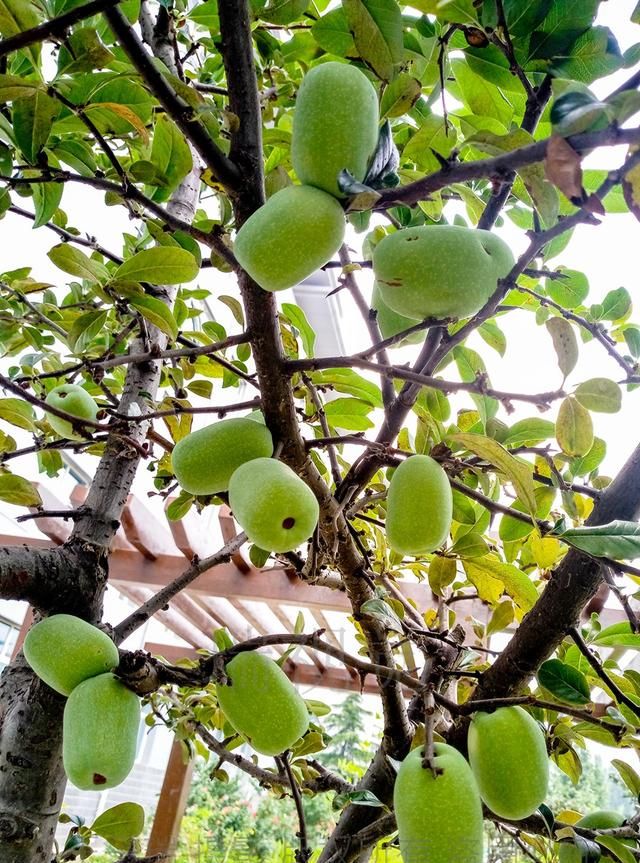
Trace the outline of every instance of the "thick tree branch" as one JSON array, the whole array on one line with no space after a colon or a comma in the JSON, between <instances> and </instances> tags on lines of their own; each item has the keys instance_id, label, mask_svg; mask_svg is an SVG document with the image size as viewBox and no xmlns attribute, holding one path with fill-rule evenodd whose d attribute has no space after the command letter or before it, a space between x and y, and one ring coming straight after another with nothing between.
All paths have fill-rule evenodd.
<instances>
[{"instance_id":1,"label":"thick tree branch","mask_svg":"<svg viewBox=\"0 0 640 863\"><path fill-rule=\"evenodd\" d=\"M154 95L193 146L208 167L222 184L231 192L237 191L241 180L240 172L232 160L224 154L213 140L193 109L176 93L171 85L154 63L126 18L118 8L105 9L105 16L128 57Z\"/></svg>"}]
</instances>

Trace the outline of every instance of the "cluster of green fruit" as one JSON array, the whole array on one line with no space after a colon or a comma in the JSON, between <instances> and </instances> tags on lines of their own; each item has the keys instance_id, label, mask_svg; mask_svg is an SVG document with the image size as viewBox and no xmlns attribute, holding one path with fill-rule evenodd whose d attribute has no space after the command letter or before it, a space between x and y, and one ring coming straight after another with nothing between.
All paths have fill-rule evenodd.
<instances>
[{"instance_id":1,"label":"cluster of green fruit","mask_svg":"<svg viewBox=\"0 0 640 863\"><path fill-rule=\"evenodd\" d=\"M496 289L498 279L506 277L515 264L510 248L498 237L489 231L449 225L407 227L383 238L374 249L373 260L375 280L372 301L383 338L390 338L427 318L440 319L469 317L484 306ZM422 341L424 335L419 332L407 337L406 343Z\"/></svg>"},{"instance_id":2,"label":"cluster of green fruit","mask_svg":"<svg viewBox=\"0 0 640 863\"><path fill-rule=\"evenodd\" d=\"M227 663L225 670L229 683L217 685L217 696L219 705L229 723L248 740L255 751L264 755L279 755L290 749L301 736L305 734L309 726L309 716L305 702L277 663L261 654L247 651L238 654Z\"/></svg>"},{"instance_id":3,"label":"cluster of green fruit","mask_svg":"<svg viewBox=\"0 0 640 863\"><path fill-rule=\"evenodd\" d=\"M55 691L67 697L63 721L63 761L66 774L73 784L80 789L101 791L119 785L131 771L135 760L140 719L140 704L138 696L122 684L111 671L120 663L117 646L105 633L80 618L65 614L57 614L39 621L26 636L23 649L26 660L37 676Z\"/></svg>"},{"instance_id":4,"label":"cluster of green fruit","mask_svg":"<svg viewBox=\"0 0 640 863\"><path fill-rule=\"evenodd\" d=\"M51 389L45 398L45 404L65 412L81 420L95 421L98 411L98 406L94 399L89 395L83 387L75 384L62 384ZM83 440L82 436L75 432L72 423L51 413L47 413L47 420L55 432L64 438L72 440Z\"/></svg>"},{"instance_id":5,"label":"cluster of green fruit","mask_svg":"<svg viewBox=\"0 0 640 863\"><path fill-rule=\"evenodd\" d=\"M357 181L362 181L377 144L379 116L377 94L367 77L352 65L331 61L313 68L305 77L297 96L293 127L291 152L292 164L302 185L285 187L274 195L242 225L235 240L234 253L239 263L265 291L279 291L295 286L325 264L338 250L344 239L345 225L344 211L338 199L345 198L337 183L340 172L347 169Z\"/></svg>"},{"instance_id":6,"label":"cluster of green fruit","mask_svg":"<svg viewBox=\"0 0 640 863\"><path fill-rule=\"evenodd\" d=\"M544 734L536 721L519 706L500 708L491 714L482 712L474 714L468 733L469 763L455 748L443 743L434 743L433 769L423 766L424 752L421 747L414 749L399 767L394 790L394 805L399 835L400 848L404 863L483 863L483 802L499 817L518 821L532 814L543 801L547 791L549 767Z\"/></svg>"},{"instance_id":7,"label":"cluster of green fruit","mask_svg":"<svg viewBox=\"0 0 640 863\"><path fill-rule=\"evenodd\" d=\"M260 412L246 417L223 420L191 433L177 443L172 454L172 464L175 475L182 488L190 494L209 495L228 492L230 506L236 519L251 541L266 551L285 552L295 549L310 537L318 524L319 510L317 499L309 487L287 465L272 458L273 441Z\"/></svg>"}]
</instances>

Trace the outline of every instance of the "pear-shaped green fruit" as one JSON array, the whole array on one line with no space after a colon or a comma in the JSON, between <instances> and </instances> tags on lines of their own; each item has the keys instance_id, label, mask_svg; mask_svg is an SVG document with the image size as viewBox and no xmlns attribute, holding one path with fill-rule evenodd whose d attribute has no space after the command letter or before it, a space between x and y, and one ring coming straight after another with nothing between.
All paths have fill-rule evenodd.
<instances>
[{"instance_id":1,"label":"pear-shaped green fruit","mask_svg":"<svg viewBox=\"0 0 640 863\"><path fill-rule=\"evenodd\" d=\"M95 421L98 410L98 406L94 400L83 387L73 384L62 384L52 389L46 396L45 403L81 419ZM51 413L47 413L46 417L49 424L57 434L66 439L83 440L83 436L74 431L71 422L58 417Z\"/></svg>"},{"instance_id":2,"label":"pear-shaped green fruit","mask_svg":"<svg viewBox=\"0 0 640 863\"><path fill-rule=\"evenodd\" d=\"M65 706L63 722L63 760L65 772L72 783L82 790L104 790L120 784L132 769L135 759L140 718L140 707L139 698L112 674L103 674L84 681L75 688L69 697Z\"/></svg>"},{"instance_id":3,"label":"pear-shaped green fruit","mask_svg":"<svg viewBox=\"0 0 640 863\"><path fill-rule=\"evenodd\" d=\"M582 827L595 830L602 829L609 829L620 827L623 823L625 819L623 815L614 811L598 810L585 816L576 822L576 826ZM581 863L582 857L581 852L575 844L562 842L559 846L559 863ZM614 861L618 859L610 856L603 852L600 861ZM632 840L628 839L620 840L626 844L634 844Z\"/></svg>"},{"instance_id":4,"label":"pear-shaped green fruit","mask_svg":"<svg viewBox=\"0 0 640 863\"><path fill-rule=\"evenodd\" d=\"M57 692L67 696L84 680L108 672L119 664L118 648L104 632L80 618L66 614L57 614L41 620L30 629L24 641L23 651L28 664L40 679Z\"/></svg>"},{"instance_id":5,"label":"pear-shaped green fruit","mask_svg":"<svg viewBox=\"0 0 640 863\"><path fill-rule=\"evenodd\" d=\"M451 487L445 472L439 464L427 455L414 455L403 461L394 472L389 485L387 501L386 534L391 548L399 553L412 555L429 553L444 543L451 527L453 504Z\"/></svg>"},{"instance_id":6,"label":"pear-shaped green fruit","mask_svg":"<svg viewBox=\"0 0 640 863\"><path fill-rule=\"evenodd\" d=\"M298 92L295 108L291 149L292 164L301 182L324 190L334 196L345 197L336 183L342 169L348 170L358 182L364 180L369 162L377 145L378 135L378 102L376 92L369 80L359 69L346 63L328 62L315 67L307 73Z\"/></svg>"},{"instance_id":7,"label":"pear-shaped green fruit","mask_svg":"<svg viewBox=\"0 0 640 863\"><path fill-rule=\"evenodd\" d=\"M376 312L376 317L383 340L392 337L416 324L418 320L401 315L389 308L382 298L379 286L375 281L372 293L371 306ZM406 345L423 343L426 331L422 330L407 336L393 347Z\"/></svg>"},{"instance_id":8,"label":"pear-shaped green fruit","mask_svg":"<svg viewBox=\"0 0 640 863\"><path fill-rule=\"evenodd\" d=\"M502 707L492 713L479 712L474 714L468 731L468 747L469 761L477 781L481 796L486 805L498 816L518 820L530 816L545 799L548 785L549 765L544 735L540 727L530 714L518 706Z\"/></svg>"},{"instance_id":9,"label":"pear-shaped green fruit","mask_svg":"<svg viewBox=\"0 0 640 863\"><path fill-rule=\"evenodd\" d=\"M311 186L288 186L275 194L241 226L234 244L234 253L239 263L265 291L278 291L293 287L322 267L338 250L343 241L345 229L344 213L339 203L328 194Z\"/></svg>"},{"instance_id":10,"label":"pear-shaped green fruit","mask_svg":"<svg viewBox=\"0 0 640 863\"><path fill-rule=\"evenodd\" d=\"M292 551L309 538L317 526L319 515L319 505L311 489L287 465L274 459L260 458L243 465L232 475L229 485L229 504L236 519L251 541L263 549L276 552Z\"/></svg>"},{"instance_id":11,"label":"pear-shaped green fruit","mask_svg":"<svg viewBox=\"0 0 640 863\"><path fill-rule=\"evenodd\" d=\"M222 420L191 433L177 443L172 454L172 465L176 478L183 489L191 494L208 495L226 491L231 477L235 470L243 464L257 458L270 456L273 451L272 437L266 426L247 417Z\"/></svg>"},{"instance_id":12,"label":"pear-shaped green fruit","mask_svg":"<svg viewBox=\"0 0 640 863\"><path fill-rule=\"evenodd\" d=\"M373 267L383 300L393 311L411 318L463 318L476 313L496 290L498 279L505 277L514 265L513 255L504 241L491 232L457 226L439 225L406 228L389 235L379 242L373 253Z\"/></svg>"},{"instance_id":13,"label":"pear-shaped green fruit","mask_svg":"<svg viewBox=\"0 0 640 863\"><path fill-rule=\"evenodd\" d=\"M483 821L481 800L471 769L462 755L446 743L434 743L436 774L422 766L423 749L419 747L411 751L399 768L394 788L394 806L399 835L400 849L404 863L483 863Z\"/></svg>"},{"instance_id":14,"label":"pear-shaped green fruit","mask_svg":"<svg viewBox=\"0 0 640 863\"><path fill-rule=\"evenodd\" d=\"M232 685L217 685L218 702L228 721L247 738L256 751L265 755L278 755L290 748L307 731L309 724L308 712L304 701L280 667L272 659L255 652L243 652L231 659L224 670Z\"/></svg>"}]
</instances>

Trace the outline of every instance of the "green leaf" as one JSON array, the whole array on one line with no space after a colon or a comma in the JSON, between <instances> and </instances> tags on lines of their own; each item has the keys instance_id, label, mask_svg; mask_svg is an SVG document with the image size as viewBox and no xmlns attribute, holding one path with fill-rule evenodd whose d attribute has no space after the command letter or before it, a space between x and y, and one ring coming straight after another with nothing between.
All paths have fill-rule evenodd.
<instances>
[{"instance_id":1,"label":"green leaf","mask_svg":"<svg viewBox=\"0 0 640 863\"><path fill-rule=\"evenodd\" d=\"M40 23L40 13L35 4L29 0L0 0L0 34L5 38L17 35L36 26ZM40 53L40 42L25 49L34 65L38 65Z\"/></svg>"},{"instance_id":2,"label":"green leaf","mask_svg":"<svg viewBox=\"0 0 640 863\"><path fill-rule=\"evenodd\" d=\"M608 292L598 309L598 314L593 316L598 318L596 319L615 321L622 319L627 315L631 308L632 302L631 297L626 288L622 287Z\"/></svg>"},{"instance_id":3,"label":"green leaf","mask_svg":"<svg viewBox=\"0 0 640 863\"><path fill-rule=\"evenodd\" d=\"M477 23L477 3L473 0L410 0L408 5L426 14L432 14L442 20L457 23L470 24Z\"/></svg>"},{"instance_id":4,"label":"green leaf","mask_svg":"<svg viewBox=\"0 0 640 863\"><path fill-rule=\"evenodd\" d=\"M518 497L527 507L530 514L534 515L537 506L531 468L522 462L516 459L498 442L481 435L469 434L456 434L453 438L464 447L492 464L511 481Z\"/></svg>"},{"instance_id":5,"label":"green leaf","mask_svg":"<svg viewBox=\"0 0 640 863\"><path fill-rule=\"evenodd\" d=\"M452 584L456 577L456 561L452 558L436 555L432 559L429 565L428 574L429 585L434 593L439 596L443 596L444 589Z\"/></svg>"},{"instance_id":6,"label":"green leaf","mask_svg":"<svg viewBox=\"0 0 640 863\"><path fill-rule=\"evenodd\" d=\"M406 73L402 73L385 88L381 99L380 112L382 119L386 118L401 117L408 112L420 96L422 91L421 81Z\"/></svg>"},{"instance_id":7,"label":"green leaf","mask_svg":"<svg viewBox=\"0 0 640 863\"><path fill-rule=\"evenodd\" d=\"M362 59L382 81L391 81L394 75L394 66L403 59L402 13L396 0L343 0L342 4L358 51Z\"/></svg>"},{"instance_id":8,"label":"green leaf","mask_svg":"<svg viewBox=\"0 0 640 863\"><path fill-rule=\"evenodd\" d=\"M611 855L622 863L636 863L636 857L625 843L615 837L604 835L599 835L596 842L611 853L606 855L607 858L612 859Z\"/></svg>"},{"instance_id":9,"label":"green leaf","mask_svg":"<svg viewBox=\"0 0 640 863\"><path fill-rule=\"evenodd\" d=\"M571 460L570 464L572 473L576 476L585 476L596 470L603 460L606 454L606 444L604 440L596 437L591 448L585 456L577 458Z\"/></svg>"},{"instance_id":10,"label":"green leaf","mask_svg":"<svg viewBox=\"0 0 640 863\"><path fill-rule=\"evenodd\" d=\"M176 247L156 247L140 251L120 265L116 271L114 278L122 281L145 282L156 285L173 285L191 281L197 277L199 270L197 262L192 254L184 249Z\"/></svg>"},{"instance_id":11,"label":"green leaf","mask_svg":"<svg viewBox=\"0 0 640 863\"><path fill-rule=\"evenodd\" d=\"M0 499L8 503L20 506L34 507L42 505L42 501L38 492L31 482L23 478L16 475L6 473L0 475Z\"/></svg>"},{"instance_id":12,"label":"green leaf","mask_svg":"<svg viewBox=\"0 0 640 863\"><path fill-rule=\"evenodd\" d=\"M579 356L578 342L573 328L567 320L561 317L552 317L546 323L546 328L551 336L555 351L557 355L559 368L565 378L570 374L577 364Z\"/></svg>"},{"instance_id":13,"label":"green leaf","mask_svg":"<svg viewBox=\"0 0 640 863\"><path fill-rule=\"evenodd\" d=\"M636 327L626 327L623 331L625 342L632 356L636 359L640 357L640 329Z\"/></svg>"},{"instance_id":14,"label":"green leaf","mask_svg":"<svg viewBox=\"0 0 640 863\"><path fill-rule=\"evenodd\" d=\"M485 634L487 638L496 633L506 630L514 620L515 614L513 603L509 600L504 600L499 603L495 609L487 626Z\"/></svg>"},{"instance_id":15,"label":"green leaf","mask_svg":"<svg viewBox=\"0 0 640 863\"><path fill-rule=\"evenodd\" d=\"M243 327L244 325L244 311L242 305L237 298L226 295L220 295L217 299L221 302L230 310L234 318L239 325Z\"/></svg>"},{"instance_id":16,"label":"green leaf","mask_svg":"<svg viewBox=\"0 0 640 863\"><path fill-rule=\"evenodd\" d=\"M166 509L167 518L172 521L179 521L188 513L194 501L194 497L184 491L180 491L178 497L170 501Z\"/></svg>"},{"instance_id":17,"label":"green leaf","mask_svg":"<svg viewBox=\"0 0 640 863\"><path fill-rule=\"evenodd\" d=\"M591 27L576 40L568 54L555 59L551 66L553 73L558 77L589 84L598 78L611 74L621 68L623 61L619 48L609 28L603 27Z\"/></svg>"},{"instance_id":18,"label":"green leaf","mask_svg":"<svg viewBox=\"0 0 640 863\"><path fill-rule=\"evenodd\" d=\"M367 380L350 369L332 369L314 373L311 377L315 384L333 387L336 391L349 394L366 401L373 406L381 408L383 404L379 386Z\"/></svg>"},{"instance_id":19,"label":"green leaf","mask_svg":"<svg viewBox=\"0 0 640 863\"><path fill-rule=\"evenodd\" d=\"M633 767L626 762L619 759L612 759L611 764L616 770L624 783L630 791L636 800L640 799L640 777Z\"/></svg>"},{"instance_id":20,"label":"green leaf","mask_svg":"<svg viewBox=\"0 0 640 863\"><path fill-rule=\"evenodd\" d=\"M589 292L589 282L585 274L579 271L560 267L556 272L561 274L561 278L548 278L545 282L545 290L549 297L564 308L571 310L576 308L584 302Z\"/></svg>"},{"instance_id":21,"label":"green leaf","mask_svg":"<svg viewBox=\"0 0 640 863\"><path fill-rule=\"evenodd\" d=\"M168 306L158 298L145 295L132 296L128 301L131 306L141 313L143 317L172 339L176 339L178 332L178 326L172 313Z\"/></svg>"},{"instance_id":22,"label":"green leaf","mask_svg":"<svg viewBox=\"0 0 640 863\"><path fill-rule=\"evenodd\" d=\"M272 23L285 25L300 18L309 5L310 0L269 0L269 2L261 8L259 12L259 17Z\"/></svg>"},{"instance_id":23,"label":"green leaf","mask_svg":"<svg viewBox=\"0 0 640 863\"><path fill-rule=\"evenodd\" d=\"M590 28L595 17L600 0L554 0L546 17L539 27L532 33L529 45L529 55L536 58L549 59L569 50L579 37Z\"/></svg>"},{"instance_id":24,"label":"green leaf","mask_svg":"<svg viewBox=\"0 0 640 863\"><path fill-rule=\"evenodd\" d=\"M57 103L43 91L36 91L32 95L14 100L12 117L14 132L17 144L25 158L32 165L37 164L38 158L49 137L54 119L58 109Z\"/></svg>"},{"instance_id":25,"label":"green leaf","mask_svg":"<svg viewBox=\"0 0 640 863\"><path fill-rule=\"evenodd\" d=\"M518 447L521 446L532 446L553 437L555 433L555 424L550 421L534 417L518 421L510 428L505 438L502 442L504 446Z\"/></svg>"},{"instance_id":26,"label":"green leaf","mask_svg":"<svg viewBox=\"0 0 640 863\"><path fill-rule=\"evenodd\" d=\"M313 329L309 323L304 312L299 306L289 303L282 303L282 310L292 325L299 331L304 351L308 357L313 357L316 335Z\"/></svg>"},{"instance_id":27,"label":"green leaf","mask_svg":"<svg viewBox=\"0 0 640 863\"><path fill-rule=\"evenodd\" d=\"M563 452L571 456L584 456L590 450L594 440L592 419L588 411L573 397L565 398L560 407L556 424L556 439Z\"/></svg>"},{"instance_id":28,"label":"green leaf","mask_svg":"<svg viewBox=\"0 0 640 863\"><path fill-rule=\"evenodd\" d=\"M375 598L364 602L360 607L360 613L374 618L382 622L388 630L403 633L401 621L391 606L382 599Z\"/></svg>"},{"instance_id":29,"label":"green leaf","mask_svg":"<svg viewBox=\"0 0 640 863\"><path fill-rule=\"evenodd\" d=\"M345 430L364 431L374 426L373 420L369 419L368 414L372 409L370 404L354 398L337 398L325 404L325 414L331 426Z\"/></svg>"},{"instance_id":30,"label":"green leaf","mask_svg":"<svg viewBox=\"0 0 640 863\"><path fill-rule=\"evenodd\" d=\"M33 229L43 226L51 220L55 213L60 203L62 196L64 187L62 183L51 182L49 183L34 183L31 187L33 196L35 215L36 217L33 224Z\"/></svg>"},{"instance_id":31,"label":"green leaf","mask_svg":"<svg viewBox=\"0 0 640 863\"><path fill-rule=\"evenodd\" d=\"M541 664L537 677L539 684L549 691L552 695L560 701L571 704L588 704L591 699L590 688L586 676L576 669L564 663L558 659L550 659Z\"/></svg>"},{"instance_id":32,"label":"green leaf","mask_svg":"<svg viewBox=\"0 0 640 863\"><path fill-rule=\"evenodd\" d=\"M341 57L352 57L357 55L357 51L344 9L339 7L331 10L316 21L311 28L311 33L320 47L329 53Z\"/></svg>"},{"instance_id":33,"label":"green leaf","mask_svg":"<svg viewBox=\"0 0 640 863\"><path fill-rule=\"evenodd\" d=\"M150 159L153 165L166 179L162 189L156 190L152 198L157 201L164 201L168 199L171 193L191 170L193 165L192 153L185 137L172 120L166 115L161 114L156 122Z\"/></svg>"},{"instance_id":34,"label":"green leaf","mask_svg":"<svg viewBox=\"0 0 640 863\"><path fill-rule=\"evenodd\" d=\"M108 312L103 310L97 310L81 314L73 323L68 334L68 341L70 346L75 353L81 353L91 342L102 331L108 317Z\"/></svg>"},{"instance_id":35,"label":"green leaf","mask_svg":"<svg viewBox=\"0 0 640 863\"><path fill-rule=\"evenodd\" d=\"M482 557L488 553L489 549L488 545L482 535L471 530L469 533L464 534L458 539L450 550L450 553L464 559Z\"/></svg>"},{"instance_id":36,"label":"green leaf","mask_svg":"<svg viewBox=\"0 0 640 863\"><path fill-rule=\"evenodd\" d=\"M592 411L608 413L615 413L620 410L622 401L622 393L618 384L611 380L604 378L594 378L580 384L576 389L574 395L583 407Z\"/></svg>"},{"instance_id":37,"label":"green leaf","mask_svg":"<svg viewBox=\"0 0 640 863\"><path fill-rule=\"evenodd\" d=\"M63 272L88 281L102 283L108 281L110 274L106 267L101 263L90 258L84 253L68 243L62 243L53 247L48 253L49 259Z\"/></svg>"},{"instance_id":38,"label":"green leaf","mask_svg":"<svg viewBox=\"0 0 640 863\"><path fill-rule=\"evenodd\" d=\"M251 562L256 568L260 568L264 567L270 556L271 552L261 548L255 544L252 544L249 550L249 558Z\"/></svg>"},{"instance_id":39,"label":"green leaf","mask_svg":"<svg viewBox=\"0 0 640 863\"><path fill-rule=\"evenodd\" d=\"M525 612L530 610L538 599L538 594L536 588L527 575L515 566L503 562L491 557L487 557L477 560L464 562L464 568L470 581L477 585L482 579L491 578L499 581L504 586L499 595L505 592L511 597L521 610Z\"/></svg>"},{"instance_id":40,"label":"green leaf","mask_svg":"<svg viewBox=\"0 0 640 863\"><path fill-rule=\"evenodd\" d=\"M41 88L38 82L26 79L16 75L0 74L0 102L3 103L14 101L24 97L33 96Z\"/></svg>"},{"instance_id":41,"label":"green leaf","mask_svg":"<svg viewBox=\"0 0 640 863\"><path fill-rule=\"evenodd\" d=\"M220 652L224 651L234 646L234 641L225 627L217 629L213 631L213 641Z\"/></svg>"},{"instance_id":42,"label":"green leaf","mask_svg":"<svg viewBox=\"0 0 640 863\"><path fill-rule=\"evenodd\" d=\"M594 526L586 526L569 529L558 535L562 540L579 549L597 557L608 557L617 560L632 560L640 555L640 524L629 521L615 520L607 524Z\"/></svg>"},{"instance_id":43,"label":"green leaf","mask_svg":"<svg viewBox=\"0 0 640 863\"><path fill-rule=\"evenodd\" d=\"M104 839L118 850L128 851L133 840L141 834L144 828L145 816L143 807L137 803L125 802L112 807L101 813L91 826L92 832Z\"/></svg>"},{"instance_id":44,"label":"green leaf","mask_svg":"<svg viewBox=\"0 0 640 863\"><path fill-rule=\"evenodd\" d=\"M34 411L30 404L19 398L2 398L0 401L0 418L17 427L30 431L34 430Z\"/></svg>"},{"instance_id":45,"label":"green leaf","mask_svg":"<svg viewBox=\"0 0 640 863\"><path fill-rule=\"evenodd\" d=\"M640 650L640 634L632 631L630 625L626 620L609 626L602 630L593 641L594 644L607 647L625 647Z\"/></svg>"},{"instance_id":46,"label":"green leaf","mask_svg":"<svg viewBox=\"0 0 640 863\"><path fill-rule=\"evenodd\" d=\"M486 367L484 362L477 352L464 346L459 346L453 349L453 356L462 381L471 383L475 382L479 374L486 375ZM472 399L477 407L484 426L488 419L493 417L498 413L499 404L495 399L485 396L472 394ZM487 375L486 379L489 386L490 383Z\"/></svg>"}]
</instances>

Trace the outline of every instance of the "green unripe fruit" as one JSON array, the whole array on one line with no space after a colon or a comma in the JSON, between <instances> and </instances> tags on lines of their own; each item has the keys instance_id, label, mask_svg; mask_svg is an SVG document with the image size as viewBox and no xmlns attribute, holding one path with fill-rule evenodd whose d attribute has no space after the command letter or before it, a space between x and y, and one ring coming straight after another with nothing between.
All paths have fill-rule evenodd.
<instances>
[{"instance_id":1,"label":"green unripe fruit","mask_svg":"<svg viewBox=\"0 0 640 863\"><path fill-rule=\"evenodd\" d=\"M378 138L378 103L376 91L366 76L354 66L337 62L328 62L312 68L304 78L296 99L291 148L292 165L301 182L324 190L337 197L344 197L337 184L338 176L343 169L348 170L359 182L364 180L369 162L376 147Z\"/></svg>"},{"instance_id":2,"label":"green unripe fruit","mask_svg":"<svg viewBox=\"0 0 640 863\"><path fill-rule=\"evenodd\" d=\"M435 767L442 772L437 775L422 766L423 750L420 746L413 750L400 765L394 788L394 806L399 835L400 849L404 863L483 863L483 822L481 801L471 769L462 755L446 743L434 743Z\"/></svg>"},{"instance_id":3,"label":"green unripe fruit","mask_svg":"<svg viewBox=\"0 0 640 863\"><path fill-rule=\"evenodd\" d=\"M84 681L73 690L65 706L63 722L63 760L65 772L72 783L82 790L103 790L118 786L127 776L134 765L140 719L140 707L139 698L112 674L103 674Z\"/></svg>"},{"instance_id":4,"label":"green unripe fruit","mask_svg":"<svg viewBox=\"0 0 640 863\"><path fill-rule=\"evenodd\" d=\"M319 505L311 489L284 463L268 458L259 458L240 467L232 476L229 485L229 504L236 519L251 541L263 549L276 552L292 551L309 538L317 526L319 515Z\"/></svg>"},{"instance_id":5,"label":"green unripe fruit","mask_svg":"<svg viewBox=\"0 0 640 863\"><path fill-rule=\"evenodd\" d=\"M52 389L46 396L45 403L81 419L95 421L98 410L98 406L94 400L83 387L73 384L62 384ZM57 434L64 438L74 440L84 440L83 436L74 431L71 422L58 417L51 413L47 413L46 417L49 424Z\"/></svg>"},{"instance_id":6,"label":"green unripe fruit","mask_svg":"<svg viewBox=\"0 0 640 863\"><path fill-rule=\"evenodd\" d=\"M515 264L512 254L505 242L491 232L457 226L441 225L406 228L389 235L379 242L373 253L373 267L383 300L390 308L400 314L417 319L432 318L464 318L476 313L496 290L498 279L505 277Z\"/></svg>"},{"instance_id":7,"label":"green unripe fruit","mask_svg":"<svg viewBox=\"0 0 640 863\"><path fill-rule=\"evenodd\" d=\"M217 685L218 703L229 722L248 739L254 749L263 755L278 755L290 748L308 730L309 718L305 702L279 666L272 659L255 652L243 652L234 657L226 666L225 672L232 685Z\"/></svg>"},{"instance_id":8,"label":"green unripe fruit","mask_svg":"<svg viewBox=\"0 0 640 863\"><path fill-rule=\"evenodd\" d=\"M23 651L28 664L40 679L60 694L67 696L83 681L109 671L119 664L119 652L113 641L101 630L79 618L68 614L57 614L41 620L30 629L24 641Z\"/></svg>"},{"instance_id":9,"label":"green unripe fruit","mask_svg":"<svg viewBox=\"0 0 640 863\"><path fill-rule=\"evenodd\" d=\"M336 253L343 241L345 229L344 213L339 203L324 192L311 186L288 186L274 195L244 223L238 232L234 245L234 253L239 263L254 280L266 291L280 291L297 285L325 264Z\"/></svg>"},{"instance_id":10,"label":"green unripe fruit","mask_svg":"<svg viewBox=\"0 0 640 863\"><path fill-rule=\"evenodd\" d=\"M376 318L383 340L392 337L416 324L418 320L401 315L389 308L382 298L379 286L375 281L372 294L371 306L377 313ZM394 346L398 346L422 343L425 338L425 331L423 330L407 336Z\"/></svg>"},{"instance_id":11,"label":"green unripe fruit","mask_svg":"<svg viewBox=\"0 0 640 863\"><path fill-rule=\"evenodd\" d=\"M273 451L272 437L266 426L247 417L223 420L191 433L177 443L172 454L172 465L176 478L183 489L191 494L208 495L227 491L232 474L243 464L257 458L270 456Z\"/></svg>"},{"instance_id":12,"label":"green unripe fruit","mask_svg":"<svg viewBox=\"0 0 640 863\"><path fill-rule=\"evenodd\" d=\"M576 826L582 827L595 830L604 829L609 829L620 827L624 822L624 816L614 811L598 810L585 816L576 822ZM581 863L582 857L579 849L575 844L562 842L559 846L559 863ZM617 858L609 856L603 851L600 861L615 861ZM620 840L626 844L633 844L633 840L626 839Z\"/></svg>"},{"instance_id":13,"label":"green unripe fruit","mask_svg":"<svg viewBox=\"0 0 640 863\"><path fill-rule=\"evenodd\" d=\"M453 506L452 491L446 474L440 465L427 455L414 455L402 462L394 472L389 485L387 500L386 530L388 542L395 552L412 555L429 553L444 543L451 528Z\"/></svg>"},{"instance_id":14,"label":"green unripe fruit","mask_svg":"<svg viewBox=\"0 0 640 863\"><path fill-rule=\"evenodd\" d=\"M490 714L482 712L475 713L469 726L468 739L469 761L477 781L482 800L498 816L515 820L529 817L545 799L548 785L549 765L544 735L540 727L530 714L518 706L502 707Z\"/></svg>"}]
</instances>

